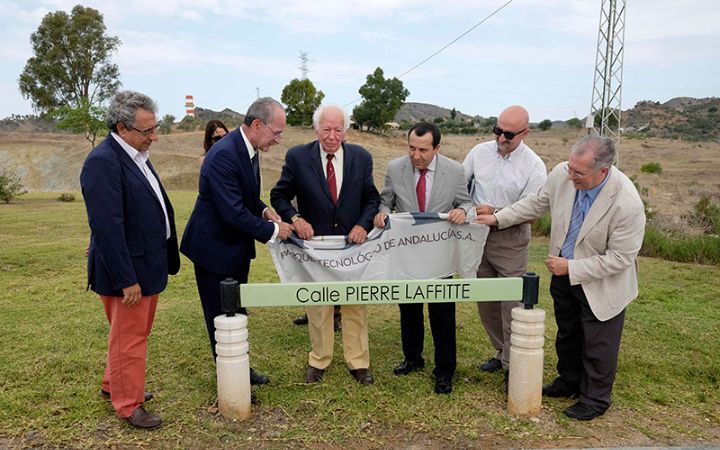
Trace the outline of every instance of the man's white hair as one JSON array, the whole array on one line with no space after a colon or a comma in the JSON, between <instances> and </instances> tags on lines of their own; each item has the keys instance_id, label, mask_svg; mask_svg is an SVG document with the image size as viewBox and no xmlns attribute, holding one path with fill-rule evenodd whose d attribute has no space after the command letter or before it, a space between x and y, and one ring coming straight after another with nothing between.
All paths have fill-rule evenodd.
<instances>
[{"instance_id":1,"label":"man's white hair","mask_svg":"<svg viewBox=\"0 0 720 450\"><path fill-rule=\"evenodd\" d=\"M334 109L340 111L343 115L343 119L344 129L347 130L350 126L350 119L349 115L346 110L341 107L337 105L331 104L321 104L316 110L313 115L313 128L317 130L319 125L320 120L322 116L326 111L330 109Z\"/></svg>"}]
</instances>

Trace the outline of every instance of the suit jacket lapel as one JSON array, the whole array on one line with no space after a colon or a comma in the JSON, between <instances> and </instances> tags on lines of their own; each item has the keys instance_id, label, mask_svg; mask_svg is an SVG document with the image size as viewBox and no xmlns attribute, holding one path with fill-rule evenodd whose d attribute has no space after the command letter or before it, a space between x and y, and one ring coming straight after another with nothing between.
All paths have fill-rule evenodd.
<instances>
[{"instance_id":1,"label":"suit jacket lapel","mask_svg":"<svg viewBox=\"0 0 720 450\"><path fill-rule=\"evenodd\" d=\"M445 188L445 184L447 180L447 167L442 159L441 159L439 154L436 155L437 160L436 169L433 178L432 187L426 207L426 211L435 211L437 208L435 204L440 195Z\"/></svg>"},{"instance_id":2,"label":"suit jacket lapel","mask_svg":"<svg viewBox=\"0 0 720 450\"><path fill-rule=\"evenodd\" d=\"M159 207L162 207L158 198L154 190L148 180L134 161L130 157L112 135L107 137L111 140L110 144L113 149L119 156L121 162L129 171L132 174L139 180L157 201Z\"/></svg>"},{"instance_id":3,"label":"suit jacket lapel","mask_svg":"<svg viewBox=\"0 0 720 450\"><path fill-rule=\"evenodd\" d=\"M259 191L258 184L247 147L241 133L240 133L239 128L235 130L237 143L236 148L242 172L244 176L249 182L253 191L254 195L253 201L256 201L259 197Z\"/></svg>"},{"instance_id":4,"label":"suit jacket lapel","mask_svg":"<svg viewBox=\"0 0 720 450\"><path fill-rule=\"evenodd\" d=\"M355 162L354 155L348 148L343 145L343 179L342 186L339 186L338 195L338 205L343 197L342 194L345 190L345 186L350 183L352 183L351 176Z\"/></svg>"},{"instance_id":5,"label":"suit jacket lapel","mask_svg":"<svg viewBox=\"0 0 720 450\"><path fill-rule=\"evenodd\" d=\"M315 175L315 179L318 180L319 188L325 195L328 201L333 202L327 185L327 180L322 168L326 162L321 160L321 154L319 141L316 141L314 145L311 148L308 163L311 170ZM339 199L339 192L338 194L338 201Z\"/></svg>"},{"instance_id":6,"label":"suit jacket lapel","mask_svg":"<svg viewBox=\"0 0 720 450\"><path fill-rule=\"evenodd\" d=\"M557 220L559 225L563 231L562 235L564 240L567 234L569 227L576 194L576 190L571 182L567 179L562 181L567 187L563 189L559 199L559 204L562 205L561 213L557 217L553 216L553 221ZM559 246L563 246L563 242L559 242Z\"/></svg>"},{"instance_id":7,"label":"suit jacket lapel","mask_svg":"<svg viewBox=\"0 0 720 450\"><path fill-rule=\"evenodd\" d=\"M405 158L401 167L402 173L401 177L404 181L405 185L405 189L407 190L409 198L413 199L411 211L419 212L419 205L416 193L416 184L414 174L414 169L411 162L409 158Z\"/></svg>"},{"instance_id":8,"label":"suit jacket lapel","mask_svg":"<svg viewBox=\"0 0 720 450\"><path fill-rule=\"evenodd\" d=\"M617 176L611 176L608 180L606 184L601 190L593 203L586 216L577 237L577 242L580 242L596 225L600 220L608 211L612 205L615 197L618 191L619 185Z\"/></svg>"}]
</instances>

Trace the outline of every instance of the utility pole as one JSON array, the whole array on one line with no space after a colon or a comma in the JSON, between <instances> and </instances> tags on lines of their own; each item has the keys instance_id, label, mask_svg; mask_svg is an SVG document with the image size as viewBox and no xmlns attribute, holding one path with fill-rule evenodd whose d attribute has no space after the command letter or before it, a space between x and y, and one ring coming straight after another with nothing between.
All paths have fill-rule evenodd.
<instances>
[{"instance_id":1,"label":"utility pole","mask_svg":"<svg viewBox=\"0 0 720 450\"><path fill-rule=\"evenodd\" d=\"M623 62L626 4L626 0L601 0L601 9L594 76L594 81L590 115L587 119L588 128L591 123L595 133L611 139L615 142L617 153L616 165L620 167L619 147L620 135Z\"/></svg>"}]
</instances>

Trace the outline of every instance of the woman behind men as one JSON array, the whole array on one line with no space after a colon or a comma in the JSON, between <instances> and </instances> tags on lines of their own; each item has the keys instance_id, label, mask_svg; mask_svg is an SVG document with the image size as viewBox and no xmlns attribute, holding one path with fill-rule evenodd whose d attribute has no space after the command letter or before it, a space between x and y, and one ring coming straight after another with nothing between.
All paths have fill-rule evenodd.
<instances>
[{"instance_id":1,"label":"woman behind men","mask_svg":"<svg viewBox=\"0 0 720 450\"><path fill-rule=\"evenodd\" d=\"M207 124L205 129L204 142L203 146L204 148L204 154L199 158L201 167L205 156L213 144L220 140L224 136L228 133L228 129L221 120L210 120Z\"/></svg>"}]
</instances>

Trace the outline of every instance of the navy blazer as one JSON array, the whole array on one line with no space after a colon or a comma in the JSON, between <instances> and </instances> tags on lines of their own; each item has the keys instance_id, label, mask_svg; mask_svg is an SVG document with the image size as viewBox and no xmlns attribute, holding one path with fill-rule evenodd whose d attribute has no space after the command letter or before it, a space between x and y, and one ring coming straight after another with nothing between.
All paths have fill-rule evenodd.
<instances>
[{"instance_id":1,"label":"navy blazer","mask_svg":"<svg viewBox=\"0 0 720 450\"><path fill-rule=\"evenodd\" d=\"M158 180L167 212L171 230L170 239L166 238L166 224L162 206L151 185L135 163L112 136L108 135L103 142L93 149L85 160L80 176L81 187L86 206L91 233L88 260L88 287L100 295L123 296L122 289L139 283L143 296L159 294L167 286L168 274L177 274L180 264L173 208L156 172L148 159L147 164L153 176Z\"/></svg>"},{"instance_id":2,"label":"navy blazer","mask_svg":"<svg viewBox=\"0 0 720 450\"><path fill-rule=\"evenodd\" d=\"M248 151L239 129L235 129L214 145L205 157L200 173L199 184L199 193L192 213L186 226L179 250L198 266L209 271L222 274L234 273L245 259L255 257L255 240L265 243L272 237L276 226L262 217L263 210L268 206L259 198L259 184L257 183Z\"/></svg>"},{"instance_id":3,"label":"navy blazer","mask_svg":"<svg viewBox=\"0 0 720 450\"><path fill-rule=\"evenodd\" d=\"M344 143L343 182L338 194L337 204L333 204L327 184L320 155L320 146L318 140L310 143L293 147L287 152L280 179L270 194L271 205L285 221L290 221L293 216L298 213L311 224L316 235L347 235L356 224L369 231L373 228L372 222L380 203L380 197L373 180L373 163L371 154L361 146ZM297 210L290 202L297 197Z\"/></svg>"}]
</instances>

